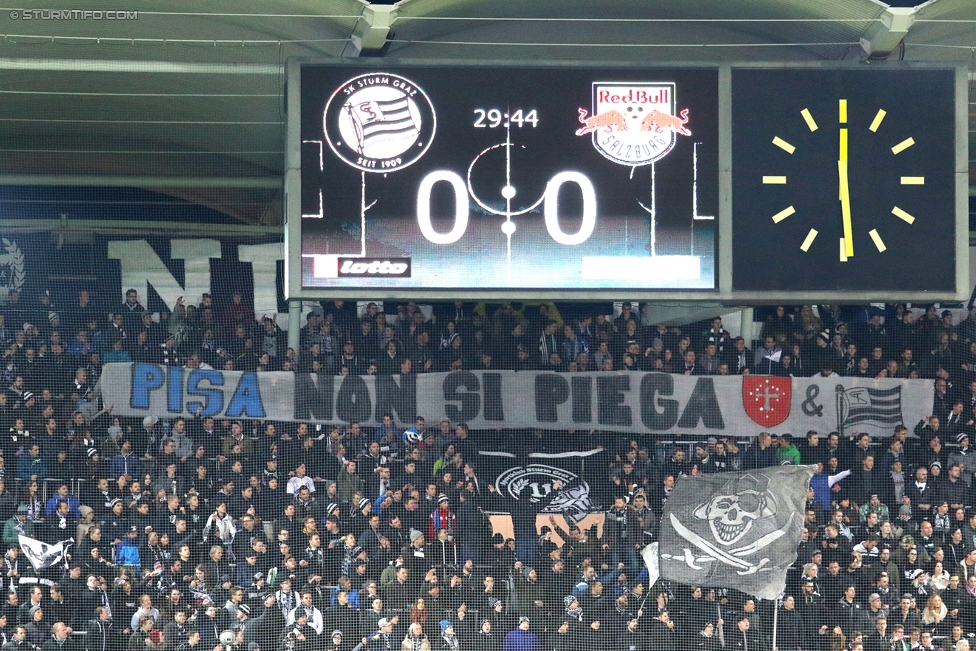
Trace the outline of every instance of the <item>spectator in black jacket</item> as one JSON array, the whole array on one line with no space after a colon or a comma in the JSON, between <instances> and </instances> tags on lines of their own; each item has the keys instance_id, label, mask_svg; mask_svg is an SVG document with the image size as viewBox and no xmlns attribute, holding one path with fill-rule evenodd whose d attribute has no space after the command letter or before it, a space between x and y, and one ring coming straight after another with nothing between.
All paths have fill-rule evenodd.
<instances>
[{"instance_id":1,"label":"spectator in black jacket","mask_svg":"<svg viewBox=\"0 0 976 651\"><path fill-rule=\"evenodd\" d=\"M113 651L117 642L109 609L105 607L98 607L93 618L88 621L85 627L84 647L86 651Z\"/></svg>"},{"instance_id":2,"label":"spectator in black jacket","mask_svg":"<svg viewBox=\"0 0 976 651\"><path fill-rule=\"evenodd\" d=\"M743 464L743 470L764 468L778 465L778 460L776 454L776 448L772 443L772 437L770 433L766 432L760 432L756 441L744 455Z\"/></svg>"},{"instance_id":3,"label":"spectator in black jacket","mask_svg":"<svg viewBox=\"0 0 976 651\"><path fill-rule=\"evenodd\" d=\"M537 549L538 533L536 521L538 515L554 500L559 496L562 483L559 479L553 481L551 491L544 497L538 499L534 498L519 502L519 507L511 514L514 533L515 537L516 555L525 564L534 565L537 558ZM497 489L489 483L488 489L494 493Z\"/></svg>"},{"instance_id":4,"label":"spectator in black jacket","mask_svg":"<svg viewBox=\"0 0 976 651\"><path fill-rule=\"evenodd\" d=\"M833 623L841 628L845 635L849 635L855 631L871 630L872 624L865 610L859 602L855 600L856 590L855 585L848 585L844 591L844 596L837 602L833 612Z\"/></svg>"}]
</instances>

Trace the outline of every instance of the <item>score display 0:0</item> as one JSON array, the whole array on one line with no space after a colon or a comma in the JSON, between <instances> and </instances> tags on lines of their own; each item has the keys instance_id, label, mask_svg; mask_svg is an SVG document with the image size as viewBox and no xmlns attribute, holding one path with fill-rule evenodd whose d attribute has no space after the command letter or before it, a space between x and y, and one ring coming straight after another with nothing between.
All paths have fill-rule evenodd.
<instances>
[{"instance_id":1,"label":"score display 0:0","mask_svg":"<svg viewBox=\"0 0 976 651\"><path fill-rule=\"evenodd\" d=\"M543 210L546 228L553 240L562 245L574 246L585 242L594 231L597 213L597 205L595 189L587 176L577 171L564 171L558 173L548 182L544 195ZM462 177L450 170L439 170L430 173L423 178L418 189L417 202L418 225L424 237L433 244L451 244L458 241L465 233L469 217L469 198L467 185ZM439 182L447 182L452 186L455 196L455 221L452 230L446 233L439 233L434 229L431 220L430 203L432 187ZM580 230L574 234L566 234L559 225L558 204L558 193L563 183L575 183L581 191L583 208Z\"/></svg>"},{"instance_id":2,"label":"score display 0:0","mask_svg":"<svg viewBox=\"0 0 976 651\"><path fill-rule=\"evenodd\" d=\"M500 126L509 127L510 123L522 128L524 123L531 123L533 128L537 127L538 119L537 110L533 109L523 114L523 110L519 109L510 115L496 108L486 109L476 108L473 112L477 116L474 122L474 128L496 128Z\"/></svg>"}]
</instances>

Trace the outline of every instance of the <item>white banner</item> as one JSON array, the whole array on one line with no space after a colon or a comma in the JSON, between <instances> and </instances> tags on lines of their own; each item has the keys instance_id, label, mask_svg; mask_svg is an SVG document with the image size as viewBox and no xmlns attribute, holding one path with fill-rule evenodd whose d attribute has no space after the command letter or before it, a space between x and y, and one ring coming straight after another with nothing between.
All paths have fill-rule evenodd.
<instances>
[{"instance_id":1,"label":"white banner","mask_svg":"<svg viewBox=\"0 0 976 651\"><path fill-rule=\"evenodd\" d=\"M504 427L554 429L593 429L618 432L674 432L713 436L724 433L745 435L765 430L803 435L810 430L848 434L853 430L888 437L896 424L911 427L932 410L932 380L859 380L852 378L782 378L763 375L691 377L661 373L606 372L594 373L549 373L542 371L463 371L406 376L321 376L286 373L250 373L239 371L193 370L149 364L106 364L100 385L104 403L121 416L191 417L200 406L204 417L304 421L342 425L355 421L367 426L380 424L384 414L392 414L398 423L410 426L418 415L433 423L444 417L477 429Z\"/></svg>"},{"instance_id":2,"label":"white banner","mask_svg":"<svg viewBox=\"0 0 976 651\"><path fill-rule=\"evenodd\" d=\"M750 435L766 430L803 436L809 430L847 434L854 430L887 437L898 423L911 428L932 409L933 385L932 380L860 380L852 378L786 378L767 376L691 376L620 371L585 373L459 371L408 376L320 376L282 372L255 373L235 371L197 370L142 364L106 364L100 383L104 406L114 406L117 416L191 417L200 406L204 416L237 419L266 419L276 421L307 421L342 425L355 421L367 426L378 425L384 414L392 414L397 422L410 427L418 415L432 423L444 418L478 429L501 427L675 433Z\"/></svg>"}]
</instances>

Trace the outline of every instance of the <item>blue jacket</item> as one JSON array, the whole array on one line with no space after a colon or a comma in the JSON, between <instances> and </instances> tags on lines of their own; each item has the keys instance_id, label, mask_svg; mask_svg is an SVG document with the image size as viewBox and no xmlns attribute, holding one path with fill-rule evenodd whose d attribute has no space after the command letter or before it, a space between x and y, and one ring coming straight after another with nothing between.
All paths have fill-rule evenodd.
<instances>
[{"instance_id":1,"label":"blue jacket","mask_svg":"<svg viewBox=\"0 0 976 651\"><path fill-rule=\"evenodd\" d=\"M616 583L617 577L624 571L619 568L595 579L606 587L611 587ZM581 600L589 593L589 584L581 578L573 588L572 595Z\"/></svg>"},{"instance_id":2,"label":"blue jacket","mask_svg":"<svg viewBox=\"0 0 976 651\"><path fill-rule=\"evenodd\" d=\"M236 585L245 587L249 587L256 584L255 574L262 572L262 567L259 565L249 565L245 560L237 563L237 570L236 577L237 581Z\"/></svg>"},{"instance_id":3,"label":"blue jacket","mask_svg":"<svg viewBox=\"0 0 976 651\"><path fill-rule=\"evenodd\" d=\"M131 453L128 457L121 454L116 456L112 459L109 476L113 478L116 478L126 473L126 466L128 466L128 474L132 477L142 479L142 468L141 463L137 455Z\"/></svg>"},{"instance_id":4,"label":"blue jacket","mask_svg":"<svg viewBox=\"0 0 976 651\"><path fill-rule=\"evenodd\" d=\"M118 549L117 558L118 564L123 566L134 567L141 570L141 558L137 544L127 539L121 542Z\"/></svg>"},{"instance_id":5,"label":"blue jacket","mask_svg":"<svg viewBox=\"0 0 976 651\"><path fill-rule=\"evenodd\" d=\"M530 631L524 631L518 628L505 635L503 646L503 651L540 651L540 646L537 635Z\"/></svg>"},{"instance_id":6,"label":"blue jacket","mask_svg":"<svg viewBox=\"0 0 976 651\"><path fill-rule=\"evenodd\" d=\"M69 515L76 519L80 519L81 515L79 509L80 503L77 497L70 495L66 498L62 498L56 494L47 501L46 506L45 515L50 516L55 512L58 502L63 501L67 501L69 505Z\"/></svg>"},{"instance_id":7,"label":"blue jacket","mask_svg":"<svg viewBox=\"0 0 976 651\"><path fill-rule=\"evenodd\" d=\"M395 425L391 424L389 427L383 424L381 424L374 433L374 439L379 440L388 434L392 434L394 440L402 438L402 433Z\"/></svg>"},{"instance_id":8,"label":"blue jacket","mask_svg":"<svg viewBox=\"0 0 976 651\"><path fill-rule=\"evenodd\" d=\"M36 475L38 480L41 481L45 479L47 475L47 467L42 455L33 458L27 452L18 457L17 468L17 473L19 478L26 481L30 480L32 475Z\"/></svg>"}]
</instances>

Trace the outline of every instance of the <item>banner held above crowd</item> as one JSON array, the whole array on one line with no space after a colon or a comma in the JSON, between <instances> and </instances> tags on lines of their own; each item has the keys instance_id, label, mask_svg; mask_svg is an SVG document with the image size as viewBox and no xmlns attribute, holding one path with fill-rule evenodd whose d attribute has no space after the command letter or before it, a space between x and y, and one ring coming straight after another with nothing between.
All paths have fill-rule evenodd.
<instances>
[{"instance_id":1,"label":"banner held above crowd","mask_svg":"<svg viewBox=\"0 0 976 651\"><path fill-rule=\"evenodd\" d=\"M780 466L735 473L720 473L691 478L683 477L676 484L664 507L661 524L658 567L662 577L690 585L733 588L763 599L776 599L785 590L787 570L796 559L796 548L800 541L808 486L816 468L809 466ZM645 550L644 559L649 572L654 572L653 551Z\"/></svg>"}]
</instances>

